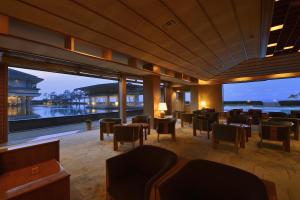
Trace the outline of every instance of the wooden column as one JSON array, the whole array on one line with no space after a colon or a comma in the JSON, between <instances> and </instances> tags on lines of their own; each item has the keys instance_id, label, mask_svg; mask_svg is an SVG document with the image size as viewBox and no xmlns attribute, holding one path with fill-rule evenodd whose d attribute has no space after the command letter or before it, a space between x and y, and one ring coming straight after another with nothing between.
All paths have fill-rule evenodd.
<instances>
[{"instance_id":1,"label":"wooden column","mask_svg":"<svg viewBox=\"0 0 300 200\"><path fill-rule=\"evenodd\" d=\"M190 87L191 97L190 108L190 112L191 112L198 109L199 107L200 102L199 101L198 88L199 90L198 86L192 86Z\"/></svg>"},{"instance_id":2,"label":"wooden column","mask_svg":"<svg viewBox=\"0 0 300 200\"><path fill-rule=\"evenodd\" d=\"M205 101L206 103L206 107L209 108L215 108L217 112L222 112L223 110L223 89L222 84L219 84L215 85L205 85L199 86L199 101ZM201 105L198 106L201 107Z\"/></svg>"},{"instance_id":3,"label":"wooden column","mask_svg":"<svg viewBox=\"0 0 300 200\"><path fill-rule=\"evenodd\" d=\"M126 109L127 103L126 94L127 96L126 87L126 75L122 74L119 79L119 115L122 121L122 123L126 123L127 121Z\"/></svg>"},{"instance_id":4,"label":"wooden column","mask_svg":"<svg viewBox=\"0 0 300 200\"><path fill-rule=\"evenodd\" d=\"M8 34L9 28L9 18L6 16L0 15L0 33Z\"/></svg>"},{"instance_id":5,"label":"wooden column","mask_svg":"<svg viewBox=\"0 0 300 200\"><path fill-rule=\"evenodd\" d=\"M112 50L108 49L104 49L102 52L102 58L109 60L112 60Z\"/></svg>"},{"instance_id":6,"label":"wooden column","mask_svg":"<svg viewBox=\"0 0 300 200\"><path fill-rule=\"evenodd\" d=\"M8 138L8 118L7 113L8 105L7 100L8 102L8 65L1 62L1 54L0 57L0 143L4 143L7 142Z\"/></svg>"},{"instance_id":7,"label":"wooden column","mask_svg":"<svg viewBox=\"0 0 300 200\"><path fill-rule=\"evenodd\" d=\"M158 109L158 107L160 100L160 77L156 75L148 75L143 77L143 86L144 86L143 90L144 98L144 114L150 116L151 118L151 126L153 127L154 116L155 117L159 117L160 113Z\"/></svg>"},{"instance_id":8,"label":"wooden column","mask_svg":"<svg viewBox=\"0 0 300 200\"><path fill-rule=\"evenodd\" d=\"M74 37L70 36L65 36L65 48L69 50L74 51L75 47L75 42Z\"/></svg>"},{"instance_id":9,"label":"wooden column","mask_svg":"<svg viewBox=\"0 0 300 200\"><path fill-rule=\"evenodd\" d=\"M168 86L166 87L165 88L165 101L167 105L168 111L166 113L169 115L171 115L173 111L173 107L172 98L173 92L174 94L173 88L172 88Z\"/></svg>"}]
</instances>

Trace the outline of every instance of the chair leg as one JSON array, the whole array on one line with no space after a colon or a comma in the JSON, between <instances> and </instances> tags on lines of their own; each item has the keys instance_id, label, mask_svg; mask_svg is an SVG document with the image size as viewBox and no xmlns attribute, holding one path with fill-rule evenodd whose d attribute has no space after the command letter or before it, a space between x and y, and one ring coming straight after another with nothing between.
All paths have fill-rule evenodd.
<instances>
[{"instance_id":1,"label":"chair leg","mask_svg":"<svg viewBox=\"0 0 300 200\"><path fill-rule=\"evenodd\" d=\"M196 133L196 128L193 128L193 136L194 136L198 135Z\"/></svg>"},{"instance_id":2,"label":"chair leg","mask_svg":"<svg viewBox=\"0 0 300 200\"><path fill-rule=\"evenodd\" d=\"M172 133L172 138L175 142L176 140L176 138L175 133Z\"/></svg>"},{"instance_id":3,"label":"chair leg","mask_svg":"<svg viewBox=\"0 0 300 200\"><path fill-rule=\"evenodd\" d=\"M104 131L100 130L100 140L104 140L103 132Z\"/></svg>"},{"instance_id":4,"label":"chair leg","mask_svg":"<svg viewBox=\"0 0 300 200\"><path fill-rule=\"evenodd\" d=\"M210 139L210 131L209 130L207 131L208 139Z\"/></svg>"},{"instance_id":5,"label":"chair leg","mask_svg":"<svg viewBox=\"0 0 300 200\"><path fill-rule=\"evenodd\" d=\"M132 148L135 148L135 142L133 140L132 144Z\"/></svg>"},{"instance_id":6,"label":"chair leg","mask_svg":"<svg viewBox=\"0 0 300 200\"><path fill-rule=\"evenodd\" d=\"M157 141L160 142L159 137L159 132L157 135Z\"/></svg>"},{"instance_id":7,"label":"chair leg","mask_svg":"<svg viewBox=\"0 0 300 200\"><path fill-rule=\"evenodd\" d=\"M114 145L114 151L117 151L118 149L118 142L115 138L114 136L114 143L113 141Z\"/></svg>"}]
</instances>

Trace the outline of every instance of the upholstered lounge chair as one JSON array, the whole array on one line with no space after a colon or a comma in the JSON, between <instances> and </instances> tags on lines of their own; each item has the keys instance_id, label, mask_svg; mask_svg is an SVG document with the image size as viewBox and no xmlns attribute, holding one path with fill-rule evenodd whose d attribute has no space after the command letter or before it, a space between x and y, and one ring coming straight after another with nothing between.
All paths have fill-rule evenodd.
<instances>
[{"instance_id":1,"label":"upholstered lounge chair","mask_svg":"<svg viewBox=\"0 0 300 200\"><path fill-rule=\"evenodd\" d=\"M191 160L176 173L164 181L159 187L159 200L198 200L202 199L209 200L267 200L273 199L271 193L270 197L265 182L256 176L250 173L234 167L206 160ZM276 197L276 192L274 196Z\"/></svg>"},{"instance_id":2,"label":"upholstered lounge chair","mask_svg":"<svg viewBox=\"0 0 300 200\"><path fill-rule=\"evenodd\" d=\"M150 196L151 188L154 182L162 176L171 168L176 164L177 158L176 154L168 150L157 147L146 145L144 145L126 153L116 156L111 158L106 161L107 184L107 199L120 200L149 200Z\"/></svg>"},{"instance_id":3,"label":"upholstered lounge chair","mask_svg":"<svg viewBox=\"0 0 300 200\"><path fill-rule=\"evenodd\" d=\"M100 123L100 140L104 140L104 133L105 133L109 134L114 132L114 125L121 124L121 119L119 118L104 118L99 121Z\"/></svg>"},{"instance_id":4,"label":"upholstered lounge chair","mask_svg":"<svg viewBox=\"0 0 300 200\"><path fill-rule=\"evenodd\" d=\"M210 132L212 129L212 124L217 123L218 123L218 121L219 113L215 112L209 112L204 115L194 116L192 120L193 126L193 135L196 136L196 134L197 130L202 131L207 131L207 136L209 140L210 137Z\"/></svg>"}]
</instances>

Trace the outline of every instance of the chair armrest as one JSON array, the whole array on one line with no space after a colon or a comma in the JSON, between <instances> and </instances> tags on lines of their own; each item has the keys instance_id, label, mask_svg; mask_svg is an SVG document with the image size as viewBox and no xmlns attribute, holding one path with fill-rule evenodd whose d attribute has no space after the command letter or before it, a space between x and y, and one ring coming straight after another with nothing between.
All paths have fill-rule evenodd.
<instances>
[{"instance_id":1,"label":"chair armrest","mask_svg":"<svg viewBox=\"0 0 300 200\"><path fill-rule=\"evenodd\" d=\"M277 196L276 187L274 183L270 181L264 180L262 180L265 186L267 192L268 198L268 200L277 200Z\"/></svg>"}]
</instances>

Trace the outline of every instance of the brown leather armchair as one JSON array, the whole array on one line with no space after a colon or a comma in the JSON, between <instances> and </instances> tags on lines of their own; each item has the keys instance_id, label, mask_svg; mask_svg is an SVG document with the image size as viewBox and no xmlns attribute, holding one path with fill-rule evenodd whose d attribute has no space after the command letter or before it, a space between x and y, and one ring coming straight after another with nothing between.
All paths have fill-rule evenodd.
<instances>
[{"instance_id":1,"label":"brown leather armchair","mask_svg":"<svg viewBox=\"0 0 300 200\"><path fill-rule=\"evenodd\" d=\"M176 173L164 181L158 188L160 200L196 200L200 199L213 200L255 200L267 200L275 194L276 198L276 192L274 184L273 194L268 192L268 187L265 182L253 174L237 168L219 163L200 159L190 161L185 165Z\"/></svg>"},{"instance_id":2,"label":"brown leather armchair","mask_svg":"<svg viewBox=\"0 0 300 200\"><path fill-rule=\"evenodd\" d=\"M293 118L300 118L300 110L292 110L290 115L292 119Z\"/></svg>"},{"instance_id":3,"label":"brown leather armchair","mask_svg":"<svg viewBox=\"0 0 300 200\"><path fill-rule=\"evenodd\" d=\"M242 113L241 114L237 114L229 116L227 120L227 124L235 124L248 125L248 127L244 129L246 129L247 142L248 141L248 137L251 137L251 122L249 118L248 114Z\"/></svg>"},{"instance_id":4,"label":"brown leather armchair","mask_svg":"<svg viewBox=\"0 0 300 200\"><path fill-rule=\"evenodd\" d=\"M111 158L106 161L106 173L107 199L122 200L149 200L151 188L154 182L162 176L171 168L176 164L177 158L176 154L168 150L153 146L145 145L144 146L140 146L133 150L128 152Z\"/></svg>"},{"instance_id":5,"label":"brown leather armchair","mask_svg":"<svg viewBox=\"0 0 300 200\"><path fill-rule=\"evenodd\" d=\"M242 114L243 113L243 109L233 109L229 111L228 114L229 116L227 117L231 117Z\"/></svg>"},{"instance_id":6,"label":"brown leather armchair","mask_svg":"<svg viewBox=\"0 0 300 200\"><path fill-rule=\"evenodd\" d=\"M100 140L104 140L104 133L110 134L108 133L114 133L114 125L121 124L121 119L119 118L104 118L99 121L100 123Z\"/></svg>"},{"instance_id":7,"label":"brown leather armchair","mask_svg":"<svg viewBox=\"0 0 300 200\"><path fill-rule=\"evenodd\" d=\"M288 152L290 152L290 132L292 124L291 122L285 121L275 121L269 120L271 121L266 121L261 123L260 127L260 131L259 135L261 139L260 144L261 147L262 145L264 140L281 141L283 144L284 150Z\"/></svg>"},{"instance_id":8,"label":"brown leather armchair","mask_svg":"<svg viewBox=\"0 0 300 200\"><path fill-rule=\"evenodd\" d=\"M132 118L132 123L146 123L150 125L150 117L146 115L138 115Z\"/></svg>"},{"instance_id":9,"label":"brown leather armchair","mask_svg":"<svg viewBox=\"0 0 300 200\"><path fill-rule=\"evenodd\" d=\"M257 125L261 122L262 118L262 110L260 109L249 109L248 112L248 114L251 119L251 124L253 124Z\"/></svg>"},{"instance_id":10,"label":"brown leather armchair","mask_svg":"<svg viewBox=\"0 0 300 200\"><path fill-rule=\"evenodd\" d=\"M294 134L294 138L295 140L299 140L299 131L300 119L296 118L292 118L280 117L272 117L268 119L271 121L283 121L292 122L293 124L294 125L290 127L292 128L290 129L293 134Z\"/></svg>"},{"instance_id":11,"label":"brown leather armchair","mask_svg":"<svg viewBox=\"0 0 300 200\"><path fill-rule=\"evenodd\" d=\"M124 143L122 142L128 142L132 143L134 149L135 145L135 142L140 139L143 139L140 137L143 137L141 131L141 127L136 125L115 125L114 128L114 150L117 151L118 149L118 142ZM141 145L141 142L140 143Z\"/></svg>"},{"instance_id":12,"label":"brown leather armchair","mask_svg":"<svg viewBox=\"0 0 300 200\"><path fill-rule=\"evenodd\" d=\"M193 114L191 113L182 113L181 116L181 127L185 126L184 125L184 123L187 123L192 124L192 120Z\"/></svg>"},{"instance_id":13,"label":"brown leather armchair","mask_svg":"<svg viewBox=\"0 0 300 200\"><path fill-rule=\"evenodd\" d=\"M238 152L240 141L241 143L242 136L239 131L239 128L236 126L224 124L214 124L212 130L212 143L214 148L216 148L219 143L220 139L222 141L230 142L234 144L234 148L236 152Z\"/></svg>"},{"instance_id":14,"label":"brown leather armchair","mask_svg":"<svg viewBox=\"0 0 300 200\"><path fill-rule=\"evenodd\" d=\"M157 139L159 143L159 135L162 134L171 134L173 140L176 140L176 131L175 127L176 123L176 119L174 118L154 118L154 126L157 132Z\"/></svg>"},{"instance_id":15,"label":"brown leather armchair","mask_svg":"<svg viewBox=\"0 0 300 200\"><path fill-rule=\"evenodd\" d=\"M202 131L207 131L208 138L209 140L210 136L209 134L212 129L212 124L217 123L218 123L219 119L218 120L219 114L220 113L214 112L210 112L203 115L201 115L197 116L197 115L192 118L193 130L193 135L196 136L196 134L197 130Z\"/></svg>"},{"instance_id":16,"label":"brown leather armchair","mask_svg":"<svg viewBox=\"0 0 300 200\"><path fill-rule=\"evenodd\" d=\"M204 115L211 112L215 112L215 109L213 108L204 108L200 110L197 110L193 111L193 114L196 115Z\"/></svg>"},{"instance_id":17,"label":"brown leather armchair","mask_svg":"<svg viewBox=\"0 0 300 200\"><path fill-rule=\"evenodd\" d=\"M287 118L288 116L289 115L283 112L268 112L268 117L278 117Z\"/></svg>"}]
</instances>

